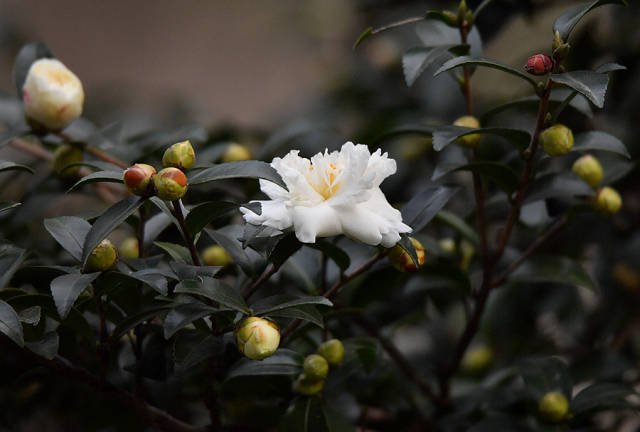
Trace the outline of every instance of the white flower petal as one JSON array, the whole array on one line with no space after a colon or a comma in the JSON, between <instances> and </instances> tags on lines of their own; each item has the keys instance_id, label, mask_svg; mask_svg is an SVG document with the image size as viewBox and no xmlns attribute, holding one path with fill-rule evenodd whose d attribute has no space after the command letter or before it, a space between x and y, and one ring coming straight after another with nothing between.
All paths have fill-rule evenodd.
<instances>
[{"instance_id":1,"label":"white flower petal","mask_svg":"<svg viewBox=\"0 0 640 432\"><path fill-rule=\"evenodd\" d=\"M246 222L255 225L263 225L280 230L284 230L290 228L292 225L292 217L291 213L283 202L279 201L251 201L254 202L260 202L262 210L260 216L249 209L242 207L240 209Z\"/></svg>"},{"instance_id":2,"label":"white flower petal","mask_svg":"<svg viewBox=\"0 0 640 432\"><path fill-rule=\"evenodd\" d=\"M337 235L343 232L339 219L334 209L325 203L312 207L296 206L291 209L293 216L293 224L297 239L304 243L314 243L317 237L325 237Z\"/></svg>"}]
</instances>

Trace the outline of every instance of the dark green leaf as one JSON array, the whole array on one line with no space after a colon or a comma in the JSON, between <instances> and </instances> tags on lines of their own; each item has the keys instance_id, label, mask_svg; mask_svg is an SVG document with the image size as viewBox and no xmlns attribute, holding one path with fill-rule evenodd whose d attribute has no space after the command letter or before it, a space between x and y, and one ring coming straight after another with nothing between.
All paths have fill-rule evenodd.
<instances>
[{"instance_id":1,"label":"dark green leaf","mask_svg":"<svg viewBox=\"0 0 640 432\"><path fill-rule=\"evenodd\" d=\"M403 222L412 227L415 233L421 231L447 203L460 188L453 186L432 185L426 187L423 191L413 197L401 210Z\"/></svg>"},{"instance_id":2,"label":"dark green leaf","mask_svg":"<svg viewBox=\"0 0 640 432\"><path fill-rule=\"evenodd\" d=\"M510 282L543 283L558 283L584 287L593 290L596 288L594 283L590 277L579 263L570 258L561 256L544 256L532 258L514 271L509 279Z\"/></svg>"},{"instance_id":3,"label":"dark green leaf","mask_svg":"<svg viewBox=\"0 0 640 432\"><path fill-rule=\"evenodd\" d=\"M337 246L334 244L326 240L319 239L313 244L309 244L309 246L321 251L328 257L335 262L342 272L346 271L349 267L351 262L349 255Z\"/></svg>"},{"instance_id":4,"label":"dark green leaf","mask_svg":"<svg viewBox=\"0 0 640 432\"><path fill-rule=\"evenodd\" d=\"M324 322L322 314L312 305L301 305L269 313L269 317L280 317L298 319L311 322L321 328L324 328Z\"/></svg>"},{"instance_id":5,"label":"dark green leaf","mask_svg":"<svg viewBox=\"0 0 640 432\"><path fill-rule=\"evenodd\" d=\"M226 233L218 230L205 229L205 232L220 246L231 255L235 263L237 263L247 275L251 276L255 274L255 269L247 253L243 249L240 242Z\"/></svg>"},{"instance_id":6,"label":"dark green leaf","mask_svg":"<svg viewBox=\"0 0 640 432\"><path fill-rule=\"evenodd\" d=\"M74 258L81 262L83 246L87 235L92 226L85 220L81 218L73 216L63 216L44 220L44 225L46 229L59 244Z\"/></svg>"},{"instance_id":7,"label":"dark green leaf","mask_svg":"<svg viewBox=\"0 0 640 432\"><path fill-rule=\"evenodd\" d=\"M182 358L175 357L178 373L187 372L189 371L200 363L208 358L215 356L219 356L224 350L224 343L222 338L210 335L198 343Z\"/></svg>"},{"instance_id":8,"label":"dark green leaf","mask_svg":"<svg viewBox=\"0 0 640 432\"><path fill-rule=\"evenodd\" d=\"M0 301L0 331L21 347L24 346L23 330L18 315L12 307L7 303L1 300Z\"/></svg>"},{"instance_id":9,"label":"dark green leaf","mask_svg":"<svg viewBox=\"0 0 640 432\"><path fill-rule=\"evenodd\" d=\"M245 207L250 209L257 214L261 214L261 207L260 203L237 204L232 202L222 201L210 201L195 206L189 210L189 213L185 219L185 224L188 232L193 236L200 232L204 227L213 221L232 212L237 211L239 207Z\"/></svg>"},{"instance_id":10,"label":"dark green leaf","mask_svg":"<svg viewBox=\"0 0 640 432\"><path fill-rule=\"evenodd\" d=\"M269 259L272 263L275 269L279 269L282 264L291 256L298 250L302 247L302 243L298 241L294 233L289 233L279 240L277 244L274 248L269 255Z\"/></svg>"},{"instance_id":11,"label":"dark green leaf","mask_svg":"<svg viewBox=\"0 0 640 432\"><path fill-rule=\"evenodd\" d=\"M397 244L399 246L409 255L412 261L416 268L420 268L419 259L417 255L417 252L415 247L407 235L403 234Z\"/></svg>"},{"instance_id":12,"label":"dark green leaf","mask_svg":"<svg viewBox=\"0 0 640 432\"><path fill-rule=\"evenodd\" d=\"M599 131L589 131L580 134L575 137L575 144L571 151L583 152L594 151L594 150L611 152L619 154L629 159L632 158L625 145L617 138L607 133Z\"/></svg>"},{"instance_id":13,"label":"dark green leaf","mask_svg":"<svg viewBox=\"0 0 640 432\"><path fill-rule=\"evenodd\" d=\"M450 173L458 171L469 171L477 173L493 181L504 191L509 194L516 188L519 182L519 178L516 172L509 166L501 163L488 161L478 161L465 164L441 164L437 166L433 173L432 180L436 180L441 177Z\"/></svg>"},{"instance_id":14,"label":"dark green leaf","mask_svg":"<svg viewBox=\"0 0 640 432\"><path fill-rule=\"evenodd\" d=\"M517 69L505 64L488 59L478 57L466 56L461 57L457 57L448 61L439 68L434 74L435 77L443 72L448 71L457 67L466 66L483 66L499 70L511 74L528 82L535 90L538 83L527 74Z\"/></svg>"},{"instance_id":15,"label":"dark green leaf","mask_svg":"<svg viewBox=\"0 0 640 432\"><path fill-rule=\"evenodd\" d=\"M0 172L5 171L17 170L20 171L26 171L32 174L35 173L33 169L25 165L23 165L8 161L0 160Z\"/></svg>"},{"instance_id":16,"label":"dark green leaf","mask_svg":"<svg viewBox=\"0 0 640 432\"><path fill-rule=\"evenodd\" d=\"M303 359L301 355L289 349L279 348L275 354L261 361L252 360L244 358L240 360L232 367L227 376L226 380L241 376L278 375L295 375L301 372Z\"/></svg>"},{"instance_id":17,"label":"dark green leaf","mask_svg":"<svg viewBox=\"0 0 640 432\"><path fill-rule=\"evenodd\" d=\"M607 73L617 71L627 70L627 67L618 63L610 62L611 63L607 63L603 64L596 69L597 74L598 73Z\"/></svg>"},{"instance_id":18,"label":"dark green leaf","mask_svg":"<svg viewBox=\"0 0 640 432\"><path fill-rule=\"evenodd\" d=\"M84 267L91 253L99 243L128 217L132 214L145 202L146 198L132 195L113 205L102 214L94 223L91 229L87 235L83 246L82 265Z\"/></svg>"},{"instance_id":19,"label":"dark green leaf","mask_svg":"<svg viewBox=\"0 0 640 432\"><path fill-rule=\"evenodd\" d=\"M451 27L441 21L427 20L426 21L418 22L415 27L416 34L419 38L423 46L428 47L437 47L451 45L460 45L460 36L459 29ZM474 25L468 35L468 40L472 53L476 54L482 52L482 41L476 26Z\"/></svg>"},{"instance_id":20,"label":"dark green leaf","mask_svg":"<svg viewBox=\"0 0 640 432\"><path fill-rule=\"evenodd\" d=\"M17 55L14 63L13 72L13 80L16 86L18 97L22 100L22 88L26 79L27 75L32 63L41 58L54 58L53 54L44 42L38 41L23 45Z\"/></svg>"},{"instance_id":21,"label":"dark green leaf","mask_svg":"<svg viewBox=\"0 0 640 432\"><path fill-rule=\"evenodd\" d=\"M76 273L59 276L51 281L51 291L58 312L62 320L66 318L75 301L85 288L93 282L100 274L100 271L95 273L83 274Z\"/></svg>"},{"instance_id":22,"label":"dark green leaf","mask_svg":"<svg viewBox=\"0 0 640 432\"><path fill-rule=\"evenodd\" d=\"M55 331L51 331L46 333L40 340L32 342L26 342L25 347L37 354L47 359L52 359L56 356L58 352L59 340L59 336Z\"/></svg>"},{"instance_id":23,"label":"dark green leaf","mask_svg":"<svg viewBox=\"0 0 640 432\"><path fill-rule=\"evenodd\" d=\"M600 382L592 385L579 392L571 402L571 407L570 412L575 416L597 411L613 409L628 409L633 407L631 403L626 400L626 397L633 393L631 389L625 385L613 383L608 383Z\"/></svg>"},{"instance_id":24,"label":"dark green leaf","mask_svg":"<svg viewBox=\"0 0 640 432\"><path fill-rule=\"evenodd\" d=\"M569 399L572 391L572 381L567 369L566 364L558 358L554 357L547 357L545 358L532 358L524 360L519 367L520 373L525 383L527 390L534 398L539 400L544 394L554 391L562 393Z\"/></svg>"},{"instance_id":25,"label":"dark green leaf","mask_svg":"<svg viewBox=\"0 0 640 432\"><path fill-rule=\"evenodd\" d=\"M558 32L562 40L566 42L572 30L579 21L589 12L597 7L609 4L627 5L626 0L597 0L587 4L574 6L568 9L564 12L554 21L553 28L553 33Z\"/></svg>"},{"instance_id":26,"label":"dark green leaf","mask_svg":"<svg viewBox=\"0 0 640 432\"><path fill-rule=\"evenodd\" d=\"M123 183L123 171L97 171L89 174L83 177L74 184L68 191L69 192L73 191L83 184L99 182L108 182Z\"/></svg>"},{"instance_id":27,"label":"dark green leaf","mask_svg":"<svg viewBox=\"0 0 640 432\"><path fill-rule=\"evenodd\" d=\"M270 296L259 300L251 305L254 315L266 315L277 311L303 305L314 305L333 306L333 303L325 297L317 296L308 296L302 297L285 294L279 294L281 295Z\"/></svg>"},{"instance_id":28,"label":"dark green leaf","mask_svg":"<svg viewBox=\"0 0 640 432\"><path fill-rule=\"evenodd\" d=\"M184 246L172 243L156 241L154 244L159 247L166 252L175 260L182 263L189 264L193 264L189 250Z\"/></svg>"},{"instance_id":29,"label":"dark green leaf","mask_svg":"<svg viewBox=\"0 0 640 432\"><path fill-rule=\"evenodd\" d=\"M553 89L549 101L549 105L557 111L559 106L566 100L568 105L584 115L591 118L593 114L590 103L581 95L571 89L563 88ZM481 120L481 124L486 124L494 116L508 109L515 108L530 108L532 111L538 108L541 99L537 96L528 96L520 99L513 100L493 108L482 115Z\"/></svg>"},{"instance_id":30,"label":"dark green leaf","mask_svg":"<svg viewBox=\"0 0 640 432\"><path fill-rule=\"evenodd\" d=\"M168 291L168 285L167 281L163 275L156 272L156 269L146 269L138 271L126 275L142 282L156 291L162 295L167 295Z\"/></svg>"},{"instance_id":31,"label":"dark green leaf","mask_svg":"<svg viewBox=\"0 0 640 432\"><path fill-rule=\"evenodd\" d=\"M41 306L32 306L21 310L18 314L20 321L27 324L34 325L34 326L38 324L41 318Z\"/></svg>"},{"instance_id":32,"label":"dark green leaf","mask_svg":"<svg viewBox=\"0 0 640 432\"><path fill-rule=\"evenodd\" d=\"M197 320L203 318L219 311L218 309L199 303L185 303L177 306L166 315L163 326L165 339L168 339L172 336L179 330Z\"/></svg>"},{"instance_id":33,"label":"dark green leaf","mask_svg":"<svg viewBox=\"0 0 640 432\"><path fill-rule=\"evenodd\" d=\"M272 182L285 189L287 189L286 185L278 173L267 163L261 161L251 160L241 161L218 164L197 172L190 176L189 180L189 184L194 185L202 184L218 180L237 178L245 178L264 179Z\"/></svg>"},{"instance_id":34,"label":"dark green leaf","mask_svg":"<svg viewBox=\"0 0 640 432\"><path fill-rule=\"evenodd\" d=\"M197 295L203 296L231 309L244 313L249 313L249 309L240 293L234 288L220 280L208 277L202 277L201 280L183 280L176 285L174 292L179 293Z\"/></svg>"},{"instance_id":35,"label":"dark green leaf","mask_svg":"<svg viewBox=\"0 0 640 432\"><path fill-rule=\"evenodd\" d=\"M593 195L593 190L583 181L577 177L569 173L564 173L558 174L553 173L547 174L535 179L529 188L526 196L523 202L528 203L544 199L561 197L588 196Z\"/></svg>"},{"instance_id":36,"label":"dark green leaf","mask_svg":"<svg viewBox=\"0 0 640 432\"><path fill-rule=\"evenodd\" d=\"M448 145L454 142L459 138L464 136L478 133L482 135L494 135L504 138L520 151L524 151L529 145L531 137L528 132L521 130L505 128L480 128L476 129L454 126L442 126L433 132L433 142L434 150L439 151Z\"/></svg>"},{"instance_id":37,"label":"dark green leaf","mask_svg":"<svg viewBox=\"0 0 640 432\"><path fill-rule=\"evenodd\" d=\"M440 63L450 59L453 55L452 52L460 55L468 53L469 45L447 45L449 46L429 47L420 47L412 48L405 52L402 59L403 72L407 86L412 86L420 75L429 67L435 63Z\"/></svg>"},{"instance_id":38,"label":"dark green leaf","mask_svg":"<svg viewBox=\"0 0 640 432\"><path fill-rule=\"evenodd\" d=\"M440 210L436 216L436 219L450 226L460 233L464 237L477 247L479 244L479 238L475 230L462 219L453 213L445 210Z\"/></svg>"},{"instance_id":39,"label":"dark green leaf","mask_svg":"<svg viewBox=\"0 0 640 432\"><path fill-rule=\"evenodd\" d=\"M221 266L198 266L190 265L178 262L171 262L170 266L180 280L187 279L196 279L201 276L202 277L209 277L213 278L222 268Z\"/></svg>"},{"instance_id":40,"label":"dark green leaf","mask_svg":"<svg viewBox=\"0 0 640 432\"><path fill-rule=\"evenodd\" d=\"M28 254L25 250L9 244L0 244L0 289L7 287L13 275L18 269Z\"/></svg>"},{"instance_id":41,"label":"dark green leaf","mask_svg":"<svg viewBox=\"0 0 640 432\"><path fill-rule=\"evenodd\" d=\"M129 316L119 323L112 332L111 336L111 340L115 342L119 340L122 336L130 330L143 322L154 318L161 315L166 311L170 310L174 306L171 304L163 306L154 307L142 311L136 314Z\"/></svg>"},{"instance_id":42,"label":"dark green leaf","mask_svg":"<svg viewBox=\"0 0 640 432\"><path fill-rule=\"evenodd\" d=\"M584 95L588 99L595 105L600 108L604 107L604 102L609 79L608 75L591 71L573 71L560 74L552 74L550 78L555 83L565 85Z\"/></svg>"}]
</instances>

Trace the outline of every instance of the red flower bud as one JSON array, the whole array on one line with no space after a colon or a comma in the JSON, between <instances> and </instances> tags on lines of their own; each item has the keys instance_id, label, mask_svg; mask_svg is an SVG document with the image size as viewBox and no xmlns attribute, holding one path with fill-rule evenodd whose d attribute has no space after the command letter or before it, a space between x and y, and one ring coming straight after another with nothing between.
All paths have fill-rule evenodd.
<instances>
[{"instance_id":1,"label":"red flower bud","mask_svg":"<svg viewBox=\"0 0 640 432\"><path fill-rule=\"evenodd\" d=\"M156 175L156 171L152 166L145 164L136 164L123 171L123 180L128 189L134 194L144 196L151 195L153 191L152 187L149 187L153 177Z\"/></svg>"},{"instance_id":2,"label":"red flower bud","mask_svg":"<svg viewBox=\"0 0 640 432\"><path fill-rule=\"evenodd\" d=\"M555 62L551 56L544 54L536 54L528 59L526 64L524 68L529 73L535 75L543 75L547 74L553 70Z\"/></svg>"}]
</instances>

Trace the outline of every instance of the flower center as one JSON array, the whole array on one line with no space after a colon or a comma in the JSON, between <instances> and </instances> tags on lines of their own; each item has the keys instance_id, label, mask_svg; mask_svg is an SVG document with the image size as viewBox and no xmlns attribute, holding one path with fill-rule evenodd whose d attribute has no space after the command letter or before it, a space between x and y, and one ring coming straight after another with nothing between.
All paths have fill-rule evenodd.
<instances>
[{"instance_id":1,"label":"flower center","mask_svg":"<svg viewBox=\"0 0 640 432\"><path fill-rule=\"evenodd\" d=\"M341 180L342 168L338 167L333 163L328 163L319 169L316 169L312 164L309 168L311 179L310 183L316 192L326 200L335 194L339 189L342 182Z\"/></svg>"}]
</instances>

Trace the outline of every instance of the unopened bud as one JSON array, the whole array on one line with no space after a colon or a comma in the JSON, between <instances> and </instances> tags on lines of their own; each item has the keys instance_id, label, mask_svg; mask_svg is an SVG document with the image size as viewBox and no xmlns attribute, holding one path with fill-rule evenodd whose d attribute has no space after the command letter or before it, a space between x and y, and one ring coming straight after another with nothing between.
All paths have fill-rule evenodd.
<instances>
[{"instance_id":1,"label":"unopened bud","mask_svg":"<svg viewBox=\"0 0 640 432\"><path fill-rule=\"evenodd\" d=\"M187 179L184 173L180 170L176 168L171 167L169 168L165 168L156 174L153 178L157 196L161 199L167 201L174 201L183 197L187 190Z\"/></svg>"},{"instance_id":2,"label":"unopened bud","mask_svg":"<svg viewBox=\"0 0 640 432\"><path fill-rule=\"evenodd\" d=\"M336 339L331 339L321 344L316 352L321 356L332 366L338 366L342 363L344 356L344 346L340 340Z\"/></svg>"},{"instance_id":3,"label":"unopened bud","mask_svg":"<svg viewBox=\"0 0 640 432\"><path fill-rule=\"evenodd\" d=\"M556 423L565 419L569 412L569 405L565 396L558 392L547 392L539 402L538 410L541 416L545 421Z\"/></svg>"},{"instance_id":4,"label":"unopened bud","mask_svg":"<svg viewBox=\"0 0 640 432\"><path fill-rule=\"evenodd\" d=\"M594 208L600 213L606 215L612 215L616 213L621 209L622 203L622 199L619 194L616 190L610 187L602 187L597 191L596 196L593 202Z\"/></svg>"},{"instance_id":5,"label":"unopened bud","mask_svg":"<svg viewBox=\"0 0 640 432\"><path fill-rule=\"evenodd\" d=\"M321 392L323 388L325 383L324 379L319 380L315 380L311 379L303 374L301 374L297 379L294 384L294 392L307 396L315 395Z\"/></svg>"},{"instance_id":6,"label":"unopened bud","mask_svg":"<svg viewBox=\"0 0 640 432\"><path fill-rule=\"evenodd\" d=\"M78 163L83 160L83 152L81 148L77 146L66 144L60 146L55 150L54 155L53 169L59 176L67 178L77 176L81 166L78 166L67 168L70 164Z\"/></svg>"},{"instance_id":7,"label":"unopened bud","mask_svg":"<svg viewBox=\"0 0 640 432\"><path fill-rule=\"evenodd\" d=\"M603 177L603 170L601 165L597 159L590 155L584 155L575 161L572 167L572 172L587 183L593 188L597 187Z\"/></svg>"},{"instance_id":8,"label":"unopened bud","mask_svg":"<svg viewBox=\"0 0 640 432\"><path fill-rule=\"evenodd\" d=\"M313 380L324 380L328 374L329 370L329 365L326 359L322 356L318 354L311 354L305 358L303 365L304 374L308 377Z\"/></svg>"},{"instance_id":9,"label":"unopened bud","mask_svg":"<svg viewBox=\"0 0 640 432\"><path fill-rule=\"evenodd\" d=\"M247 317L238 324L235 331L236 342L239 350L249 359L257 360L261 360L274 354L279 346L280 338L279 328L275 323L259 317Z\"/></svg>"},{"instance_id":10,"label":"unopened bud","mask_svg":"<svg viewBox=\"0 0 640 432\"><path fill-rule=\"evenodd\" d=\"M444 238L439 241L439 245L445 253L450 254L454 254L456 251L456 246L455 241L451 238Z\"/></svg>"},{"instance_id":11,"label":"unopened bud","mask_svg":"<svg viewBox=\"0 0 640 432\"><path fill-rule=\"evenodd\" d=\"M480 375L486 371L490 366L493 360L493 351L488 347L484 345L469 348L465 353L461 363L462 371L470 375Z\"/></svg>"},{"instance_id":12,"label":"unopened bud","mask_svg":"<svg viewBox=\"0 0 640 432\"><path fill-rule=\"evenodd\" d=\"M126 258L139 258L139 244L138 240L134 237L128 237L120 244L119 253L120 256Z\"/></svg>"},{"instance_id":13,"label":"unopened bud","mask_svg":"<svg viewBox=\"0 0 640 432\"><path fill-rule=\"evenodd\" d=\"M148 196L153 194L153 179L156 174L155 168L146 164L135 164L123 171L123 181L129 191L136 195L143 196Z\"/></svg>"},{"instance_id":14,"label":"unopened bud","mask_svg":"<svg viewBox=\"0 0 640 432\"><path fill-rule=\"evenodd\" d=\"M225 249L218 245L214 245L207 248L203 253L203 261L206 265L211 266L225 266L233 262L233 258L229 255Z\"/></svg>"},{"instance_id":15,"label":"unopened bud","mask_svg":"<svg viewBox=\"0 0 640 432\"><path fill-rule=\"evenodd\" d=\"M458 7L458 18L459 16L460 20L463 20L466 14L467 14L468 8L466 1L467 0L461 0Z\"/></svg>"},{"instance_id":16,"label":"unopened bud","mask_svg":"<svg viewBox=\"0 0 640 432\"><path fill-rule=\"evenodd\" d=\"M540 135L540 142L544 151L551 156L560 156L569 152L572 148L574 144L574 137L571 129L561 124L556 124L544 130Z\"/></svg>"},{"instance_id":17,"label":"unopened bud","mask_svg":"<svg viewBox=\"0 0 640 432\"><path fill-rule=\"evenodd\" d=\"M189 140L188 140L171 145L165 152L163 156L162 161L164 167L174 167L185 171L191 169L195 163L195 153Z\"/></svg>"},{"instance_id":18,"label":"unopened bud","mask_svg":"<svg viewBox=\"0 0 640 432\"><path fill-rule=\"evenodd\" d=\"M248 148L242 145L235 143L231 143L221 158L222 162L232 162L246 160L250 160L252 156Z\"/></svg>"},{"instance_id":19,"label":"unopened bud","mask_svg":"<svg viewBox=\"0 0 640 432\"><path fill-rule=\"evenodd\" d=\"M480 128L480 123L476 117L468 115L459 118L454 121L453 125L456 126L471 128L475 129ZM457 142L464 146L475 148L482 138L482 134L470 134L458 138Z\"/></svg>"},{"instance_id":20,"label":"unopened bud","mask_svg":"<svg viewBox=\"0 0 640 432\"><path fill-rule=\"evenodd\" d=\"M529 73L533 75L546 75L552 71L555 63L552 57L548 55L544 54L537 54L530 57L525 64L524 69Z\"/></svg>"},{"instance_id":21,"label":"unopened bud","mask_svg":"<svg viewBox=\"0 0 640 432\"><path fill-rule=\"evenodd\" d=\"M395 245L391 250L389 254L389 258L394 268L402 272L417 272L421 266L422 267L425 261L425 250L421 243L416 239L410 236L409 238L415 249L418 260L418 265L416 266L408 252L403 249L400 245Z\"/></svg>"},{"instance_id":22,"label":"unopened bud","mask_svg":"<svg viewBox=\"0 0 640 432\"><path fill-rule=\"evenodd\" d=\"M51 131L58 131L62 129L82 114L84 99L84 91L80 79L57 59L41 58L31 65L27 74L22 90L25 114L27 118Z\"/></svg>"},{"instance_id":23,"label":"unopened bud","mask_svg":"<svg viewBox=\"0 0 640 432\"><path fill-rule=\"evenodd\" d=\"M459 23L459 21L458 16L454 13L450 11L443 11L442 14L443 21L449 26L454 27L458 27Z\"/></svg>"},{"instance_id":24,"label":"unopened bud","mask_svg":"<svg viewBox=\"0 0 640 432\"><path fill-rule=\"evenodd\" d=\"M113 267L118 259L118 255L115 247L112 242L105 238L91 253L87 261L86 268L89 271L104 271Z\"/></svg>"}]
</instances>

